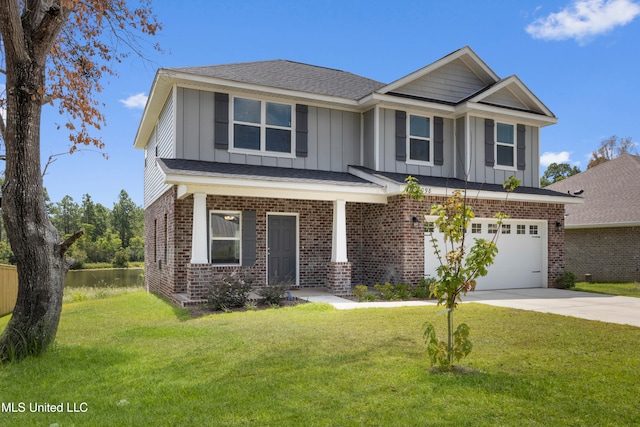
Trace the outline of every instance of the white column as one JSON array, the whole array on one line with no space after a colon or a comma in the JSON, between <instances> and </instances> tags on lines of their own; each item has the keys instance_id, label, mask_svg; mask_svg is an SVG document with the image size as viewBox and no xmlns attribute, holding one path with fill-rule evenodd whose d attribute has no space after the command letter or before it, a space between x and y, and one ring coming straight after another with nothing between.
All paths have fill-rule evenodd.
<instances>
[{"instance_id":1,"label":"white column","mask_svg":"<svg viewBox=\"0 0 640 427\"><path fill-rule=\"evenodd\" d=\"M333 224L332 247L332 253L331 262L347 262L347 249L346 216L346 202L343 200L335 200L333 206Z\"/></svg>"},{"instance_id":2,"label":"white column","mask_svg":"<svg viewBox=\"0 0 640 427\"><path fill-rule=\"evenodd\" d=\"M192 236L191 261L192 264L204 264L208 263L207 248L207 221L206 198L206 194L202 193L194 193L193 198L194 202L193 211Z\"/></svg>"}]
</instances>

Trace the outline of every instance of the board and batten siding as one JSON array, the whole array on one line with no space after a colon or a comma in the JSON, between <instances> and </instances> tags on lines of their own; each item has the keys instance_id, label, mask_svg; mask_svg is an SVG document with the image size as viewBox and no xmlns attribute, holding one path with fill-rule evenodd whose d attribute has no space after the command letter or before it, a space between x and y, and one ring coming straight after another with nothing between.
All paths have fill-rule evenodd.
<instances>
[{"instance_id":1,"label":"board and batten siding","mask_svg":"<svg viewBox=\"0 0 640 427\"><path fill-rule=\"evenodd\" d=\"M156 161L157 158L172 158L176 156L174 147L175 133L174 122L175 107L173 94L170 93L159 117L158 122L154 128L145 149L144 184L144 206L148 207L159 197L172 186L163 183L163 175Z\"/></svg>"},{"instance_id":2,"label":"board and batten siding","mask_svg":"<svg viewBox=\"0 0 640 427\"><path fill-rule=\"evenodd\" d=\"M476 182L483 182L491 184L503 184L505 180L511 176L514 176L520 180L522 186L531 187L539 187L539 179L538 175L539 165L539 128L531 126L525 126L525 156L526 168L522 170L501 169L485 165L485 119L480 117L470 116L469 120L471 144L470 173L469 180Z\"/></svg>"},{"instance_id":3,"label":"board and batten siding","mask_svg":"<svg viewBox=\"0 0 640 427\"><path fill-rule=\"evenodd\" d=\"M398 93L432 99L436 99L451 102L457 102L485 87L487 83L481 80L466 66L462 60L457 59L441 69L435 70L422 77L415 80L402 87L395 90Z\"/></svg>"},{"instance_id":4,"label":"board and batten siding","mask_svg":"<svg viewBox=\"0 0 640 427\"><path fill-rule=\"evenodd\" d=\"M443 165L426 166L413 164L396 160L396 110L380 108L379 111L380 116L379 125L379 133L380 137L379 146L379 155L380 163L379 167L381 171L397 173L404 173L414 175L423 175L449 178L454 176L454 122L450 119L444 119L443 124L444 141L443 148ZM434 142L434 134L430 137L432 146ZM433 115L430 120L434 120Z\"/></svg>"},{"instance_id":5,"label":"board and batten siding","mask_svg":"<svg viewBox=\"0 0 640 427\"><path fill-rule=\"evenodd\" d=\"M360 163L360 114L346 111L308 105L308 149L307 157L288 157L256 152L256 154L236 153L214 147L214 115L215 111L214 92L185 88L178 88L177 96L176 137L176 158L241 164L343 172L349 171L347 166Z\"/></svg>"},{"instance_id":6,"label":"board and batten siding","mask_svg":"<svg viewBox=\"0 0 640 427\"><path fill-rule=\"evenodd\" d=\"M368 168L375 170L376 166L375 161L375 109L371 109L363 114L363 149L362 147L363 154L362 159L363 163L362 165Z\"/></svg>"}]
</instances>

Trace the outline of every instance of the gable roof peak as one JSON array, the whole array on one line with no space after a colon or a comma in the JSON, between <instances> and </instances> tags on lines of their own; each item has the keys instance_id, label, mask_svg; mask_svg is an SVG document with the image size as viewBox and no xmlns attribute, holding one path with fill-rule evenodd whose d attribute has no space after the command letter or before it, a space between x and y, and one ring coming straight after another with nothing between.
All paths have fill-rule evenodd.
<instances>
[{"instance_id":1,"label":"gable roof peak","mask_svg":"<svg viewBox=\"0 0 640 427\"><path fill-rule=\"evenodd\" d=\"M472 50L468 45L448 54L432 63L403 77L387 85L379 90L382 94L392 92L412 82L451 64L459 59L486 87L500 80L500 77Z\"/></svg>"}]
</instances>

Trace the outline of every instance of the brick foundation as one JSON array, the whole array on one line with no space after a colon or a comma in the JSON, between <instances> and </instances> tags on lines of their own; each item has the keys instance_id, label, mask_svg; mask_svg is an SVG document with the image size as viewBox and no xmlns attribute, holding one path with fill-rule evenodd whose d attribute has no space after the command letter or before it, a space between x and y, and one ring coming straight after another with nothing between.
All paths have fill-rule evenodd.
<instances>
[{"instance_id":1,"label":"brick foundation","mask_svg":"<svg viewBox=\"0 0 640 427\"><path fill-rule=\"evenodd\" d=\"M350 262L330 262L327 266L327 279L326 284L329 290L335 295L352 295L351 280L352 271Z\"/></svg>"}]
</instances>

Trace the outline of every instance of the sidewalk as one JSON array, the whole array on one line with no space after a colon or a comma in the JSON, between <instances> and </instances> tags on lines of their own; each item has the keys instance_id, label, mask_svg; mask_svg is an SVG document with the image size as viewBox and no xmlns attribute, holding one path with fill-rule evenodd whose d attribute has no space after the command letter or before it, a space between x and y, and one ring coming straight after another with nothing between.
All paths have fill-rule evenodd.
<instances>
[{"instance_id":1,"label":"sidewalk","mask_svg":"<svg viewBox=\"0 0 640 427\"><path fill-rule=\"evenodd\" d=\"M548 288L531 288L527 289L494 290L470 292L462 298L464 303L474 302L496 306L550 313L606 322L631 325L640 327L640 298L625 297ZM298 289L291 293L296 297L311 302L321 302L328 303L340 310L362 308L384 308L408 306L420 306L435 305L435 301L356 302L330 294L326 289Z\"/></svg>"}]
</instances>

